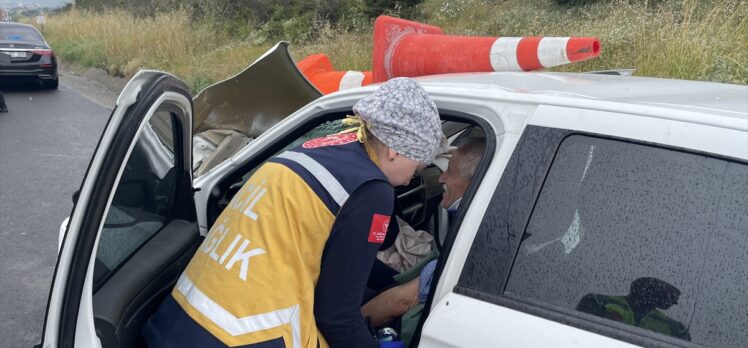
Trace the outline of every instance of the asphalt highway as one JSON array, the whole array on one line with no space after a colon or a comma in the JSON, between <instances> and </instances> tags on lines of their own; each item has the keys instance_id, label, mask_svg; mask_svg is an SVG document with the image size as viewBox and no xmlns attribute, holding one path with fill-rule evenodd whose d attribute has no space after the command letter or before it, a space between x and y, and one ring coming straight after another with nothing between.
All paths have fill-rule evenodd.
<instances>
[{"instance_id":1,"label":"asphalt highway","mask_svg":"<svg viewBox=\"0 0 748 348\"><path fill-rule=\"evenodd\" d=\"M0 338L0 347L30 347L40 341L48 295L56 261L59 225L72 209L71 195L79 188L93 152L111 111L101 101L95 102L84 96L71 86L82 84L62 78L59 90L42 90L34 85L0 83L1 88L9 108L9 113L0 113Z\"/></svg>"}]
</instances>

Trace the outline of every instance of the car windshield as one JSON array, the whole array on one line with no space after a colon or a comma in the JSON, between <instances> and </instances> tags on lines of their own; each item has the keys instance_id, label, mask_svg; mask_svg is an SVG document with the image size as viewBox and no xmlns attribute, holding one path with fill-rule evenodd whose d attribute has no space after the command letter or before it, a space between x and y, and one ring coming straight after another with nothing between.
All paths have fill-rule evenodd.
<instances>
[{"instance_id":1,"label":"car windshield","mask_svg":"<svg viewBox=\"0 0 748 348\"><path fill-rule=\"evenodd\" d=\"M33 28L21 26L11 25L6 26L0 26L0 41L22 41L43 42L42 36Z\"/></svg>"}]
</instances>

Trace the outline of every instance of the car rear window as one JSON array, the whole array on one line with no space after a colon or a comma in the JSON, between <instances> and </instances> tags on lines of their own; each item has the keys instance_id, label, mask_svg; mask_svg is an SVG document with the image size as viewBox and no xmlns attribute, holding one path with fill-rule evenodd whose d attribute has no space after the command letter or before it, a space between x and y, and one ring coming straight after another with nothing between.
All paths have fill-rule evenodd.
<instances>
[{"instance_id":1,"label":"car rear window","mask_svg":"<svg viewBox=\"0 0 748 348\"><path fill-rule=\"evenodd\" d=\"M748 285L748 164L647 145L573 134L562 142L556 154L529 219L502 296L592 318L598 317L708 346L748 346L748 312L745 295Z\"/></svg>"},{"instance_id":2,"label":"car rear window","mask_svg":"<svg viewBox=\"0 0 748 348\"><path fill-rule=\"evenodd\" d=\"M25 41L42 42L44 41L41 35L35 29L26 27L16 26L2 26L0 29L0 40L9 41Z\"/></svg>"}]
</instances>

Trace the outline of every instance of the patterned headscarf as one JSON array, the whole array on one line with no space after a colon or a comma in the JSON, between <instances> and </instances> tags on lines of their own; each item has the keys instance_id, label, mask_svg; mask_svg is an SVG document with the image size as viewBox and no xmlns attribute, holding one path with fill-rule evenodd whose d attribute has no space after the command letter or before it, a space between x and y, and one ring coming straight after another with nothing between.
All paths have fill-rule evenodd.
<instances>
[{"instance_id":1,"label":"patterned headscarf","mask_svg":"<svg viewBox=\"0 0 748 348\"><path fill-rule=\"evenodd\" d=\"M388 147L408 158L424 164L430 163L436 155L443 135L438 111L435 105L426 92L417 82L408 78L396 78L390 80L368 96L362 99L353 106L354 113L366 122L366 126L372 134Z\"/></svg>"}]
</instances>

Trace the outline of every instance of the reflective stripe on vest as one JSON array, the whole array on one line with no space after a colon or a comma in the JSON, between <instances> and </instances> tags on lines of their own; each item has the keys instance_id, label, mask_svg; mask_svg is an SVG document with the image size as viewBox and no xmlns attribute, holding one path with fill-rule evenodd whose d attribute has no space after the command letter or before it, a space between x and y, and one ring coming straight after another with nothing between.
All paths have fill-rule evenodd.
<instances>
[{"instance_id":1,"label":"reflective stripe on vest","mask_svg":"<svg viewBox=\"0 0 748 348\"><path fill-rule=\"evenodd\" d=\"M633 312L630 308L628 303L625 298L618 296L612 296L608 298L609 303L605 304L606 310L610 311L619 315L621 319L613 318L608 318L611 319L616 320L630 325L637 326Z\"/></svg>"},{"instance_id":2,"label":"reflective stripe on vest","mask_svg":"<svg viewBox=\"0 0 748 348\"><path fill-rule=\"evenodd\" d=\"M345 189L331 173L323 166L318 162L307 155L299 152L291 151L285 151L276 157L289 160L297 163L303 167L313 175L333 198L341 208L350 196Z\"/></svg>"},{"instance_id":3,"label":"reflective stripe on vest","mask_svg":"<svg viewBox=\"0 0 748 348\"><path fill-rule=\"evenodd\" d=\"M671 336L673 336L672 318L671 319L655 309L652 310L647 313L640 319L637 324L634 313L625 297L619 296L612 296L608 298L609 303L605 305L606 310L613 312L621 316L620 321L627 324Z\"/></svg>"},{"instance_id":4,"label":"reflective stripe on vest","mask_svg":"<svg viewBox=\"0 0 748 348\"><path fill-rule=\"evenodd\" d=\"M287 308L260 314L237 318L228 311L212 300L201 291L194 284L184 272L178 280L175 288L185 297L188 303L222 329L231 335L236 336L274 328L287 324L291 325L292 332L293 348L301 348L301 328L299 316L299 304Z\"/></svg>"}]
</instances>

